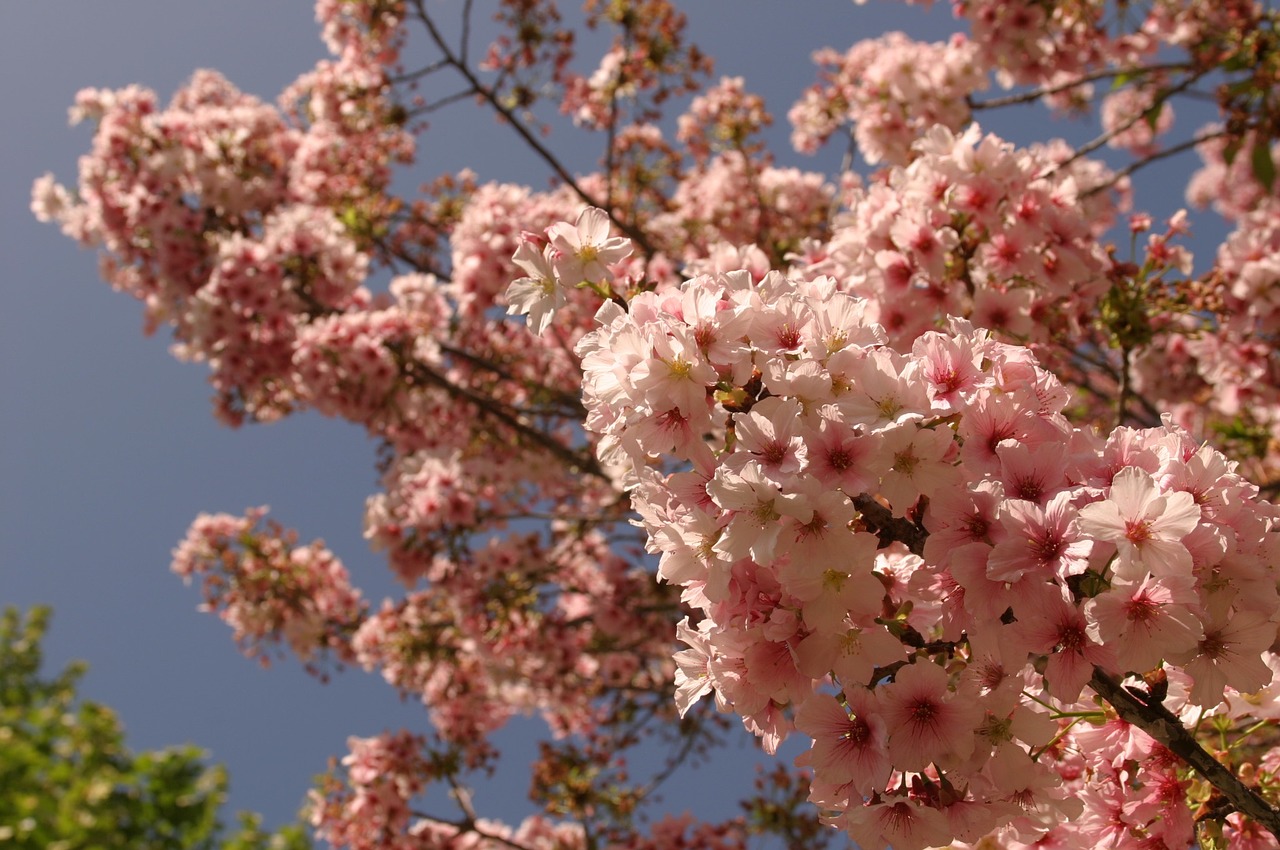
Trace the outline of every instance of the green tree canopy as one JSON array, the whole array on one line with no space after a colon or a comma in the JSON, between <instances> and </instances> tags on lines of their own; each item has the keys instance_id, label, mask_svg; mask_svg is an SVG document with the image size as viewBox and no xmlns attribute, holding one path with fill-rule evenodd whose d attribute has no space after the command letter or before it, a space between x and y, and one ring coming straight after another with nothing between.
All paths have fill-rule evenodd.
<instances>
[{"instance_id":1,"label":"green tree canopy","mask_svg":"<svg viewBox=\"0 0 1280 850\"><path fill-rule=\"evenodd\" d=\"M77 697L76 688L87 667L83 662L73 662L53 678L43 678L41 642L50 620L50 609L38 606L24 618L14 607L5 609L0 625L0 845L17 850L213 850L305 850L311 846L302 828L291 825L274 834L262 831L257 814L240 813L234 833L226 835L218 815L229 788L225 767L206 764L203 751L192 745L135 753L125 747L123 729L111 708Z\"/></svg>"}]
</instances>

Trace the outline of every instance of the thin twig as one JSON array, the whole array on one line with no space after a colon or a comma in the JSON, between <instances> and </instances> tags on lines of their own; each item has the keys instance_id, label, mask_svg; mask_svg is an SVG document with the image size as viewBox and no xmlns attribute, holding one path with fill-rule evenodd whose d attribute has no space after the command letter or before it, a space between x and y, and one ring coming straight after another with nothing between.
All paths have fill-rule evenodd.
<instances>
[{"instance_id":1,"label":"thin twig","mask_svg":"<svg viewBox=\"0 0 1280 850\"><path fill-rule=\"evenodd\" d=\"M437 386L445 390L448 394L473 404L481 413L493 418L562 461L573 471L585 473L607 481L611 481L596 459L586 452L576 450L563 444L549 434L524 422L519 416L496 399L483 395L453 382L423 362L408 357L402 346L389 344L387 348L397 356L402 370L421 382Z\"/></svg>"},{"instance_id":2,"label":"thin twig","mask_svg":"<svg viewBox=\"0 0 1280 850\"><path fill-rule=\"evenodd\" d=\"M1141 168L1152 163L1175 155L1193 148L1206 141L1231 135L1231 131L1225 128L1218 130L1199 134L1177 145L1164 149L1132 163L1113 174L1111 179L1101 184L1092 187L1082 192L1080 198L1087 198L1112 187L1119 181L1129 176Z\"/></svg>"},{"instance_id":3,"label":"thin twig","mask_svg":"<svg viewBox=\"0 0 1280 850\"><path fill-rule=\"evenodd\" d=\"M470 39L471 20L471 16L473 8L473 0L465 0L462 11L462 20L460 42L459 55L460 61L464 64L468 63Z\"/></svg>"},{"instance_id":4,"label":"thin twig","mask_svg":"<svg viewBox=\"0 0 1280 850\"><path fill-rule=\"evenodd\" d=\"M1121 350L1121 363L1119 379L1119 390L1116 401L1116 418L1115 427L1119 428L1125 424L1127 404L1131 393L1131 349L1124 345Z\"/></svg>"},{"instance_id":5,"label":"thin twig","mask_svg":"<svg viewBox=\"0 0 1280 850\"><path fill-rule=\"evenodd\" d=\"M1147 120L1147 115L1154 110L1161 109L1168 100L1191 85L1207 73L1207 70L1200 70L1190 75L1176 85L1159 94L1152 106L1137 113L1116 126L1077 148L1068 158L1054 165L1047 171L1040 175L1041 178L1047 178L1057 173L1071 164L1103 146L1141 121Z\"/></svg>"},{"instance_id":6,"label":"thin twig","mask_svg":"<svg viewBox=\"0 0 1280 850\"><path fill-rule=\"evenodd\" d=\"M491 360L443 342L437 342L438 347L443 351L466 361L505 380L519 384L530 391L547 393L564 405L566 415L573 415L583 419L587 411L578 397L552 387L517 377Z\"/></svg>"},{"instance_id":7,"label":"thin twig","mask_svg":"<svg viewBox=\"0 0 1280 850\"><path fill-rule=\"evenodd\" d=\"M407 111L408 117L418 117L435 111L457 102L476 96L479 93L472 89L464 89L453 94L441 98L428 104Z\"/></svg>"},{"instance_id":8,"label":"thin twig","mask_svg":"<svg viewBox=\"0 0 1280 850\"><path fill-rule=\"evenodd\" d=\"M1191 70L1194 66L1189 63L1167 63L1148 66L1137 66L1119 69L1106 69L1088 73L1069 81L1040 88L1035 90L982 101L974 101L971 96L966 98L967 104L971 111L999 108L1031 102L1099 80L1125 76L1132 76L1169 71Z\"/></svg>"},{"instance_id":9,"label":"thin twig","mask_svg":"<svg viewBox=\"0 0 1280 850\"><path fill-rule=\"evenodd\" d=\"M495 92L482 84L468 65L464 63L454 54L425 8L422 0L413 0L418 19L423 23L436 46L442 53L446 61L456 69L475 90L476 94L489 104L513 129L529 147L583 202L599 208L601 202L587 193L559 160L510 109L499 101ZM614 212L606 207L605 211L616 226L637 245L646 256L654 256L656 250L646 234L632 224L617 217Z\"/></svg>"},{"instance_id":10,"label":"thin twig","mask_svg":"<svg viewBox=\"0 0 1280 850\"><path fill-rule=\"evenodd\" d=\"M449 66L448 60L441 59L415 71L409 72L389 78L391 84L396 85L414 81L420 79Z\"/></svg>"}]
</instances>

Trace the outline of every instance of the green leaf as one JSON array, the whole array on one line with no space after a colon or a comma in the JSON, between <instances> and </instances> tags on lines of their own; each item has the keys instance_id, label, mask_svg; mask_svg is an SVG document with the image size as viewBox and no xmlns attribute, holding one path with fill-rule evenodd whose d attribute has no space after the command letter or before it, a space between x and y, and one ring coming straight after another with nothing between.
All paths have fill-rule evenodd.
<instances>
[{"instance_id":1,"label":"green leaf","mask_svg":"<svg viewBox=\"0 0 1280 850\"><path fill-rule=\"evenodd\" d=\"M1164 107L1163 101L1159 101L1143 113L1143 119L1153 133L1156 131L1159 119Z\"/></svg>"},{"instance_id":2,"label":"green leaf","mask_svg":"<svg viewBox=\"0 0 1280 850\"><path fill-rule=\"evenodd\" d=\"M123 728L112 709L77 697L75 688L85 668L78 662L51 679L41 675L41 644L49 617L48 609L34 609L25 619L10 607L0 615L0 830L0 847L24 850L55 848L62 850L293 850L307 850L309 843L300 829L290 827L274 835L255 830L222 840L219 814L228 786L224 768L207 764L199 748L189 747L134 753L125 746Z\"/></svg>"},{"instance_id":3,"label":"green leaf","mask_svg":"<svg viewBox=\"0 0 1280 850\"><path fill-rule=\"evenodd\" d=\"M1242 146L1243 139L1238 136L1232 136L1223 149L1223 158L1226 165L1230 167L1237 156Z\"/></svg>"},{"instance_id":4,"label":"green leaf","mask_svg":"<svg viewBox=\"0 0 1280 850\"><path fill-rule=\"evenodd\" d=\"M1273 190L1276 176L1276 168L1269 146L1265 140L1259 140L1254 143L1251 155L1251 164L1253 176L1269 193Z\"/></svg>"}]
</instances>

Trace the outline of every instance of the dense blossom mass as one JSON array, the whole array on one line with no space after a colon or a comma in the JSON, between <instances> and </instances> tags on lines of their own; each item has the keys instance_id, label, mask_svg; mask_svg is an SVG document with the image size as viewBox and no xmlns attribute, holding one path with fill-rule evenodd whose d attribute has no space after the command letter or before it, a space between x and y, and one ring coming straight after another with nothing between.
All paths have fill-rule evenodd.
<instances>
[{"instance_id":1,"label":"dense blossom mass","mask_svg":"<svg viewBox=\"0 0 1280 850\"><path fill-rule=\"evenodd\" d=\"M335 554L264 517L200 516L173 558L248 653L266 663L285 646L314 672L359 665L424 705L431 728L350 738L350 752L309 796L315 834L337 848L742 849L770 834L799 849L850 839L863 848L1280 848L1279 668L1280 398L1275 342L1280 314L1280 44L1277 13L1252 2L953 2L969 31L932 43L897 32L814 53L818 80L788 111L794 148L811 155L844 138L849 152L835 175L780 165L764 141L773 118L742 76L716 79L683 14L667 0L588 4L577 14L546 0L499 1L485 50L466 3L459 38L425 0L319 0L316 11L330 56L269 104L202 70L166 104L144 88L82 91L71 114L97 127L74 190L44 176L33 189L33 213L102 252L102 277L144 303L146 330L171 329L175 356L208 364L216 414L228 424L273 421L310 408L357 424L380 442L381 489L366 500L364 535L405 587L402 596L370 605ZM484 163L402 194L394 173L414 163L425 118L464 99L492 111L556 178L549 190L483 180ZM792 735L811 742L795 763L761 775L737 818L653 817L655 792L676 769L716 755L735 716L771 755ZM540 811L513 827L484 809L469 783L500 764L492 735L521 713L545 722L529 793ZM1193 257L1186 210L1145 211L1136 173L1200 156L1186 197L1224 216L1232 230L1220 247ZM995 111L1040 106L1060 117L1095 116L1101 134L1083 143L1047 138L1021 146L990 131ZM599 167L578 175L554 144L570 131L602 142ZM1182 128L1183 101L1211 101L1218 123Z\"/></svg>"}]
</instances>

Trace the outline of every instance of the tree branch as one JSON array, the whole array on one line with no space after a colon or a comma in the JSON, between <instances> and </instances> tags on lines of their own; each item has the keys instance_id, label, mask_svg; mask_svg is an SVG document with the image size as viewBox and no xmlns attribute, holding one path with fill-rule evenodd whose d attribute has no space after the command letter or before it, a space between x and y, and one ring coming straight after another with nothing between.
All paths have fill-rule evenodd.
<instances>
[{"instance_id":1,"label":"tree branch","mask_svg":"<svg viewBox=\"0 0 1280 850\"><path fill-rule=\"evenodd\" d=\"M616 216L613 210L601 206L601 202L587 193L554 154L519 120L514 111L501 103L492 89L483 85L467 64L454 54L420 0L414 0L417 16L427 28L433 41L448 63L454 67L474 89L475 93L503 117L535 154L586 204L604 209L614 224L639 247L647 257L654 256L656 250L646 234L640 229Z\"/></svg>"},{"instance_id":2,"label":"tree branch","mask_svg":"<svg viewBox=\"0 0 1280 850\"><path fill-rule=\"evenodd\" d=\"M573 471L588 474L606 481L612 481L589 451L579 451L563 444L549 434L523 421L496 399L481 394L456 384L421 361L408 357L401 345L387 344L388 349L396 355L403 373L411 375L418 381L440 387L450 395L473 404L481 413L495 419L532 443L544 449L567 465Z\"/></svg>"},{"instance_id":3,"label":"tree branch","mask_svg":"<svg viewBox=\"0 0 1280 850\"><path fill-rule=\"evenodd\" d=\"M1055 165L1046 172L1039 176L1046 179L1109 142L1141 121L1147 120L1148 113L1163 109L1164 104L1175 95L1189 87L1206 74L1208 71L1197 71L1167 90L1158 93L1151 107L1130 117L1111 129L1104 132L1076 149L1071 156ZM1155 159L1158 155L1154 154L1142 160L1143 162Z\"/></svg>"},{"instance_id":4,"label":"tree branch","mask_svg":"<svg viewBox=\"0 0 1280 850\"><path fill-rule=\"evenodd\" d=\"M1080 198L1087 198L1112 187L1119 181L1131 175L1138 170L1152 163L1175 155L1195 147L1203 142L1229 135L1232 132L1225 128L1214 131L1198 134L1176 145L1164 149L1131 163L1113 174L1108 181L1081 192Z\"/></svg>"},{"instance_id":5,"label":"tree branch","mask_svg":"<svg viewBox=\"0 0 1280 850\"><path fill-rule=\"evenodd\" d=\"M1096 666L1089 684L1094 691L1111 705L1123 720L1141 729L1175 754L1216 788L1241 813L1280 838L1280 811L1271 806L1200 745L1177 717L1157 700L1141 697L1136 691L1124 687L1112 676Z\"/></svg>"},{"instance_id":6,"label":"tree branch","mask_svg":"<svg viewBox=\"0 0 1280 850\"><path fill-rule=\"evenodd\" d=\"M879 538L881 549L893 542L903 542L913 554L922 555L928 532L922 525L900 517L895 517L890 509L882 505L866 492L852 498L852 503L862 515L863 522Z\"/></svg>"},{"instance_id":7,"label":"tree branch","mask_svg":"<svg viewBox=\"0 0 1280 850\"><path fill-rule=\"evenodd\" d=\"M1113 69L1106 69L1084 74L1069 81L1040 88L1034 90L981 101L973 100L971 95L965 98L970 111L999 108L1031 102L1099 80L1161 72L1189 70L1194 67L1191 63L1181 62Z\"/></svg>"},{"instance_id":8,"label":"tree branch","mask_svg":"<svg viewBox=\"0 0 1280 850\"><path fill-rule=\"evenodd\" d=\"M1115 677L1096 666L1089 683L1091 688L1109 704L1123 720L1141 729L1176 755L1220 792L1236 810L1280 838L1280 811L1270 805L1199 744L1178 718L1159 701L1123 686ZM865 493L853 498L853 504L862 512L864 521L880 538L882 546L894 541L905 543L913 553L920 554L929 532L920 525L892 515L889 510Z\"/></svg>"}]
</instances>

